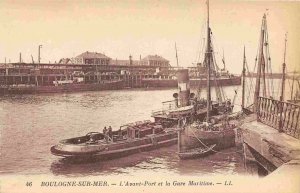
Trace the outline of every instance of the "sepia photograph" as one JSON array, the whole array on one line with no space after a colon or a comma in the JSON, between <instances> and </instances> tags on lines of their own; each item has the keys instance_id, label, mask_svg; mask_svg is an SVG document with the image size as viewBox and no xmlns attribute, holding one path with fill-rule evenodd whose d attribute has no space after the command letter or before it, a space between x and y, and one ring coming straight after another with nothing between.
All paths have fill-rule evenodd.
<instances>
[{"instance_id":1,"label":"sepia photograph","mask_svg":"<svg viewBox=\"0 0 300 193\"><path fill-rule=\"evenodd\" d=\"M300 185L300 1L292 0L92 0L0 0L0 193L44 193L149 192L184 192L277 193L300 193Z\"/></svg>"}]
</instances>

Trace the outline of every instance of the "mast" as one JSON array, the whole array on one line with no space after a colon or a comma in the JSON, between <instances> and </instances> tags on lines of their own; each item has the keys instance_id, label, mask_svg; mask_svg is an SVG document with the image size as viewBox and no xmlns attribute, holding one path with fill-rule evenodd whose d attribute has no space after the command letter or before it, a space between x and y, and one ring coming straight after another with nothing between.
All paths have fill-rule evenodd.
<instances>
[{"instance_id":1,"label":"mast","mask_svg":"<svg viewBox=\"0 0 300 193\"><path fill-rule=\"evenodd\" d=\"M283 111L284 103L281 102L285 100L284 99L285 82L285 70L286 66L285 62L286 54L286 48L287 38L287 34L285 34L285 42L284 57L284 61L282 67L282 81L281 92L280 101L281 101L280 109L279 126L279 132L282 132L283 131L282 127L283 123Z\"/></svg>"},{"instance_id":2,"label":"mast","mask_svg":"<svg viewBox=\"0 0 300 193\"><path fill-rule=\"evenodd\" d=\"M223 48L223 59L222 57L223 66L224 72L226 68L225 62L224 51L224 50Z\"/></svg>"},{"instance_id":3,"label":"mast","mask_svg":"<svg viewBox=\"0 0 300 193\"><path fill-rule=\"evenodd\" d=\"M263 87L263 97L266 97L267 96L266 92L267 94L266 89L266 74L265 76L266 65L264 55L262 58L261 69L262 67L261 71L262 69L262 73Z\"/></svg>"},{"instance_id":4,"label":"mast","mask_svg":"<svg viewBox=\"0 0 300 193\"><path fill-rule=\"evenodd\" d=\"M263 48L264 46L265 30L265 26L266 14L264 14L262 22L261 31L260 42L260 46L258 60L257 75L256 79L256 83L254 97L254 111L255 113L258 109L258 99L260 92L260 82L261 76L262 66L264 62Z\"/></svg>"},{"instance_id":5,"label":"mast","mask_svg":"<svg viewBox=\"0 0 300 193\"><path fill-rule=\"evenodd\" d=\"M176 57L177 67L179 67L178 57L177 50L176 42L175 41L175 45Z\"/></svg>"},{"instance_id":6,"label":"mast","mask_svg":"<svg viewBox=\"0 0 300 193\"><path fill-rule=\"evenodd\" d=\"M281 93L280 100L283 101L284 101L284 97L285 83L285 71L286 65L285 61L286 57L286 50L287 38L287 34L285 34L285 41L284 56L284 60L282 70L282 80Z\"/></svg>"},{"instance_id":7,"label":"mast","mask_svg":"<svg viewBox=\"0 0 300 193\"><path fill-rule=\"evenodd\" d=\"M300 99L300 93L299 95L300 89L300 82L298 79L297 81L298 85L298 89L296 90L295 99Z\"/></svg>"},{"instance_id":8,"label":"mast","mask_svg":"<svg viewBox=\"0 0 300 193\"><path fill-rule=\"evenodd\" d=\"M211 59L211 44L210 46L211 40L210 34L209 17L209 0L207 2L207 14L208 12L207 19L207 40L206 57L207 73L207 121L208 123L210 119L211 101L211 87L210 83L211 69L211 63L210 65Z\"/></svg>"},{"instance_id":9,"label":"mast","mask_svg":"<svg viewBox=\"0 0 300 193\"><path fill-rule=\"evenodd\" d=\"M31 54L32 64L34 64L34 60L32 55Z\"/></svg>"},{"instance_id":10,"label":"mast","mask_svg":"<svg viewBox=\"0 0 300 193\"><path fill-rule=\"evenodd\" d=\"M242 109L246 108L245 107L245 79L246 67L245 69L246 64L246 60L245 49L245 45L244 47L244 51L243 64L242 79Z\"/></svg>"},{"instance_id":11,"label":"mast","mask_svg":"<svg viewBox=\"0 0 300 193\"><path fill-rule=\"evenodd\" d=\"M267 22L265 17L263 20L263 38L262 42L261 42L263 46L262 45L261 56L261 69L263 85L262 96L265 97L267 96L266 87L266 75L267 61L267 57L264 56L267 55L266 47L268 46L267 40L267 36L266 31L267 31L266 22Z\"/></svg>"}]
</instances>

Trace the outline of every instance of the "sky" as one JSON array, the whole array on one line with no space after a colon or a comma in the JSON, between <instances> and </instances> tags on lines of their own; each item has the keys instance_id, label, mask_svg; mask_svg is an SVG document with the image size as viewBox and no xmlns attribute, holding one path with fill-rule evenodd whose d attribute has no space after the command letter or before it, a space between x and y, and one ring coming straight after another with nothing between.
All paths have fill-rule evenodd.
<instances>
[{"instance_id":1,"label":"sky","mask_svg":"<svg viewBox=\"0 0 300 193\"><path fill-rule=\"evenodd\" d=\"M205 0L105 0L72 0L1 0L0 5L0 63L6 61L18 62L20 51L24 62L31 62L31 54L37 62L38 45L43 45L41 52L41 62L45 63L58 61L62 58L69 58L74 57L86 51L94 51L103 53L113 59L128 59L129 55L136 59L152 54L160 55L169 60L172 66L176 66L175 41L178 51L179 65L186 67L195 64L205 33L205 25L207 14ZM283 61L285 32L288 36L286 60L287 66L287 71L300 70L300 39L298 35L300 31L300 1L220 0L210 0L210 21L214 39L215 54L219 65L221 65L221 58L224 52L227 69L233 73L241 73L242 67L244 44L246 48L247 63L252 70L258 47L262 17L266 12L269 38L270 52L273 71L280 71Z\"/></svg>"}]
</instances>

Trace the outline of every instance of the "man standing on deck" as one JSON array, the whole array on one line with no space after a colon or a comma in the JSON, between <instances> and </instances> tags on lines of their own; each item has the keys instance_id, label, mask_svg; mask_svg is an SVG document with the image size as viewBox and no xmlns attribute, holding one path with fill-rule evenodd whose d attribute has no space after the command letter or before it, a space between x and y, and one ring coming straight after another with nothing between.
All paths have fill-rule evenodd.
<instances>
[{"instance_id":1,"label":"man standing on deck","mask_svg":"<svg viewBox=\"0 0 300 193\"><path fill-rule=\"evenodd\" d=\"M103 130L103 132L106 142L108 141L107 132L107 130L106 125Z\"/></svg>"}]
</instances>

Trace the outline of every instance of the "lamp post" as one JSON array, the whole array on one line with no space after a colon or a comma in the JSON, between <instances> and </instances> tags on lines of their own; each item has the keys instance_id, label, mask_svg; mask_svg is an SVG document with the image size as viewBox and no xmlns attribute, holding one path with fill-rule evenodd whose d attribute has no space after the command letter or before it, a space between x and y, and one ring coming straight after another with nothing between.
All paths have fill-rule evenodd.
<instances>
[{"instance_id":1,"label":"lamp post","mask_svg":"<svg viewBox=\"0 0 300 193\"><path fill-rule=\"evenodd\" d=\"M40 64L41 57L40 56L40 50L42 47L42 45L39 45L38 50L38 63Z\"/></svg>"}]
</instances>

